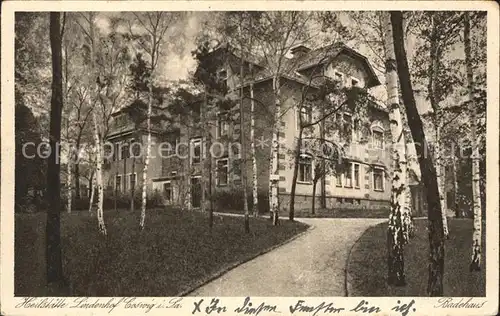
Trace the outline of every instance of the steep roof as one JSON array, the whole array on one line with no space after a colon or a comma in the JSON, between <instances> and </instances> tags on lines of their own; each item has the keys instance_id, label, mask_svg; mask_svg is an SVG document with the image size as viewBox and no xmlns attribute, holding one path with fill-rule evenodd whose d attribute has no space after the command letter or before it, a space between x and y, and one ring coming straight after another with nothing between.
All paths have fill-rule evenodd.
<instances>
[{"instance_id":1,"label":"steep roof","mask_svg":"<svg viewBox=\"0 0 500 316\"><path fill-rule=\"evenodd\" d=\"M334 59L341 54L344 54L361 62L365 67L369 76L369 80L367 83L368 88L370 88L381 84L375 72L367 58L363 55L350 47L340 42L321 47L299 57L296 63L298 65L297 71L303 71L313 67L319 65L331 62Z\"/></svg>"}]
</instances>

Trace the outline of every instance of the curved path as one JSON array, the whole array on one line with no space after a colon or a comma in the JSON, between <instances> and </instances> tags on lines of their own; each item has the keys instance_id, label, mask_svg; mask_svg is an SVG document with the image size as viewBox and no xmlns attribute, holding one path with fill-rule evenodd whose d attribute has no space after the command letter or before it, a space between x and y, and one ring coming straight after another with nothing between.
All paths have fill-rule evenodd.
<instances>
[{"instance_id":1,"label":"curved path","mask_svg":"<svg viewBox=\"0 0 500 316\"><path fill-rule=\"evenodd\" d=\"M386 221L386 219L296 219L312 226L308 232L289 243L239 266L218 278L192 292L189 296L332 296L345 296L345 268L349 252L354 243L368 227Z\"/></svg>"}]
</instances>

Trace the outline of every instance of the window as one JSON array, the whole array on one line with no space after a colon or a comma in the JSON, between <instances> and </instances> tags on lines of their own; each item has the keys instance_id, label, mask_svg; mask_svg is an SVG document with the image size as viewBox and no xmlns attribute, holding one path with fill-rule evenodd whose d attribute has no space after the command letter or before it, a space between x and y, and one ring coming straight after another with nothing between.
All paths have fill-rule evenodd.
<instances>
[{"instance_id":1,"label":"window","mask_svg":"<svg viewBox=\"0 0 500 316\"><path fill-rule=\"evenodd\" d=\"M382 168L374 167L373 172L374 191L383 191L384 189L384 169Z\"/></svg>"},{"instance_id":2,"label":"window","mask_svg":"<svg viewBox=\"0 0 500 316\"><path fill-rule=\"evenodd\" d=\"M344 183L344 187L352 187L352 181L353 165L351 164L349 164L347 169L344 175L344 179L345 179Z\"/></svg>"},{"instance_id":3,"label":"window","mask_svg":"<svg viewBox=\"0 0 500 316\"><path fill-rule=\"evenodd\" d=\"M191 164L196 164L201 162L202 152L201 142L202 142L201 138L197 138L199 139L192 139L191 142Z\"/></svg>"},{"instance_id":4,"label":"window","mask_svg":"<svg viewBox=\"0 0 500 316\"><path fill-rule=\"evenodd\" d=\"M226 136L229 134L229 130L228 113L226 112L222 113L218 113L217 116L217 138L221 137Z\"/></svg>"},{"instance_id":5,"label":"window","mask_svg":"<svg viewBox=\"0 0 500 316\"><path fill-rule=\"evenodd\" d=\"M358 164L354 164L354 184L355 188L360 188L360 165Z\"/></svg>"},{"instance_id":6,"label":"window","mask_svg":"<svg viewBox=\"0 0 500 316\"><path fill-rule=\"evenodd\" d=\"M120 155L119 148L119 143L114 143L113 146L114 146L113 153L113 161L117 161L120 160L119 153Z\"/></svg>"},{"instance_id":7,"label":"window","mask_svg":"<svg viewBox=\"0 0 500 316\"><path fill-rule=\"evenodd\" d=\"M356 77L351 77L351 86L356 87L360 86L359 85L359 79L355 78Z\"/></svg>"},{"instance_id":8,"label":"window","mask_svg":"<svg viewBox=\"0 0 500 316\"><path fill-rule=\"evenodd\" d=\"M230 154L236 159L240 159L241 157L241 143L231 143L230 146Z\"/></svg>"},{"instance_id":9,"label":"window","mask_svg":"<svg viewBox=\"0 0 500 316\"><path fill-rule=\"evenodd\" d=\"M302 105L299 110L299 114L300 116L297 115L297 127L300 127L301 125L301 120L302 122L302 126L308 124L310 124L312 121L312 109L310 106Z\"/></svg>"},{"instance_id":10,"label":"window","mask_svg":"<svg viewBox=\"0 0 500 316\"><path fill-rule=\"evenodd\" d=\"M121 192L121 183L122 177L119 175L118 174L115 178L115 192Z\"/></svg>"},{"instance_id":11,"label":"window","mask_svg":"<svg viewBox=\"0 0 500 316\"><path fill-rule=\"evenodd\" d=\"M217 185L222 186L224 186L228 184L228 158L224 158L222 159L217 160L216 165L217 166L216 173L216 179Z\"/></svg>"},{"instance_id":12,"label":"window","mask_svg":"<svg viewBox=\"0 0 500 316\"><path fill-rule=\"evenodd\" d=\"M344 75L343 73L336 70L334 72L334 80L338 81L342 86L344 79Z\"/></svg>"},{"instance_id":13,"label":"window","mask_svg":"<svg viewBox=\"0 0 500 316\"><path fill-rule=\"evenodd\" d=\"M381 149L385 148L384 147L384 135L382 131L380 130L372 130L373 144L374 148Z\"/></svg>"},{"instance_id":14,"label":"window","mask_svg":"<svg viewBox=\"0 0 500 316\"><path fill-rule=\"evenodd\" d=\"M242 165L241 163L241 159L236 159L234 160L233 161L233 165L232 169L233 177L233 181L237 184L239 184L241 180L241 169Z\"/></svg>"},{"instance_id":15,"label":"window","mask_svg":"<svg viewBox=\"0 0 500 316\"><path fill-rule=\"evenodd\" d=\"M129 144L124 142L120 144L121 154L121 159L124 159L129 158Z\"/></svg>"},{"instance_id":16,"label":"window","mask_svg":"<svg viewBox=\"0 0 500 316\"><path fill-rule=\"evenodd\" d=\"M129 177L130 187L131 189L135 189L136 181L136 174L134 173L135 174L130 174Z\"/></svg>"},{"instance_id":17,"label":"window","mask_svg":"<svg viewBox=\"0 0 500 316\"><path fill-rule=\"evenodd\" d=\"M342 187L342 173L340 172L336 172L336 186L338 187Z\"/></svg>"},{"instance_id":18,"label":"window","mask_svg":"<svg viewBox=\"0 0 500 316\"><path fill-rule=\"evenodd\" d=\"M298 181L301 182L312 182L312 157L308 155L301 155L299 161L299 168Z\"/></svg>"},{"instance_id":19,"label":"window","mask_svg":"<svg viewBox=\"0 0 500 316\"><path fill-rule=\"evenodd\" d=\"M140 156L141 144L135 141L137 140L133 139L130 139L129 144L130 144L129 147L133 156L132 158L136 158Z\"/></svg>"},{"instance_id":20,"label":"window","mask_svg":"<svg viewBox=\"0 0 500 316\"><path fill-rule=\"evenodd\" d=\"M172 199L172 187L170 182L167 182L163 183L163 196L166 201L171 201Z\"/></svg>"}]
</instances>

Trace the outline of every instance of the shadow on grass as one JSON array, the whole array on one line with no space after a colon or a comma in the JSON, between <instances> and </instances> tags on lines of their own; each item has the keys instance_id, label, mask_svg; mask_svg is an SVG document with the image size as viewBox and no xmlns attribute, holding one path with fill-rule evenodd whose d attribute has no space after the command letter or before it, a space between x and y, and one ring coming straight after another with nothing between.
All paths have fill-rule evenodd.
<instances>
[{"instance_id":1,"label":"shadow on grass","mask_svg":"<svg viewBox=\"0 0 500 316\"><path fill-rule=\"evenodd\" d=\"M407 286L401 287L387 286L387 259L386 236L387 223L383 223L368 229L352 248L348 266L349 296L426 296L428 272L427 268L429 252L429 246L426 220L415 220L416 230L416 235L405 248L405 269ZM445 297L478 297L485 296L485 267L479 272L469 272L469 264L471 259L472 231L472 219L449 219L450 238L445 243L445 273L443 283ZM483 227L483 246L482 263L485 263L485 230Z\"/></svg>"},{"instance_id":2,"label":"shadow on grass","mask_svg":"<svg viewBox=\"0 0 500 316\"><path fill-rule=\"evenodd\" d=\"M62 215L61 226L64 271L71 284L71 296L173 296L180 292L190 289L197 281L231 263L250 258L266 249L282 242L307 229L307 225L297 222L282 221L281 225L274 227L267 219L255 218L250 219L251 234L244 234L243 218L239 217L215 216L213 230L208 229L208 215L197 212L184 212L177 210L152 210L147 213L145 230L141 232L139 228L139 213L105 211L104 216L109 236L103 237L97 232L97 219L86 212L77 212ZM16 215L15 224L15 296L45 296L45 213Z\"/></svg>"}]
</instances>

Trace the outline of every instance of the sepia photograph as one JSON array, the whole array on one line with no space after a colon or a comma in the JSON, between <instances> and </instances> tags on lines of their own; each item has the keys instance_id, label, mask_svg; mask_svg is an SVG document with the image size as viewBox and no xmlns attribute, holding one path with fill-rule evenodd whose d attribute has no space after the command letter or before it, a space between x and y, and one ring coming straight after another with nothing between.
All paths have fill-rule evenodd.
<instances>
[{"instance_id":1,"label":"sepia photograph","mask_svg":"<svg viewBox=\"0 0 500 316\"><path fill-rule=\"evenodd\" d=\"M13 105L2 104L2 126L7 119L4 109L11 106L14 116L13 150L1 155L15 154L12 174L14 209L1 212L13 214L13 288L15 297L242 297L239 313L273 315L273 305L252 305L250 297L367 297L370 302L376 297L450 297L440 303L475 309L473 298L486 297L487 269L486 251L487 221L498 221L498 210L487 204L487 175L498 178L497 166L487 165L487 116L499 116L488 108L487 62L489 10L407 10L397 11L269 10L254 8L246 10L162 11L14 11L14 50ZM313 309L298 301L289 312L320 310L336 313L332 306ZM369 313L368 306L350 311ZM93 299L75 302L83 307ZM26 299L23 307L36 307Z\"/></svg>"}]
</instances>

